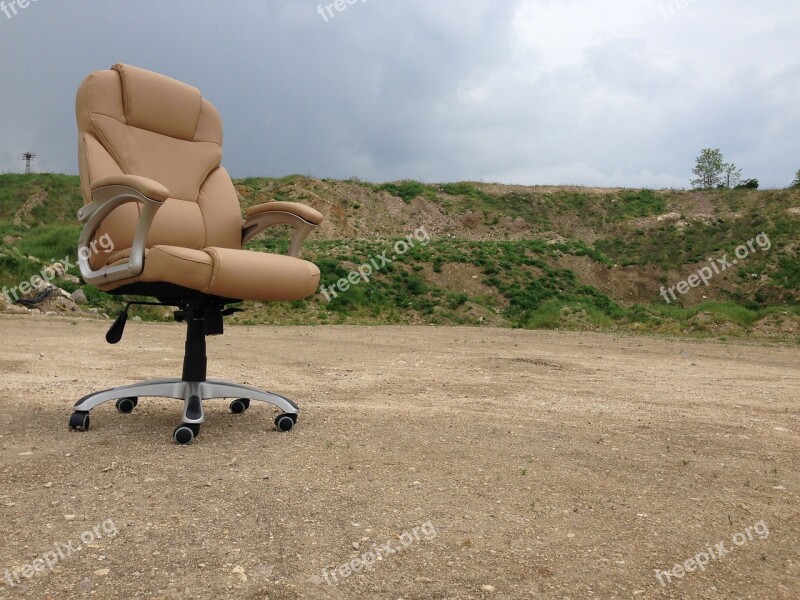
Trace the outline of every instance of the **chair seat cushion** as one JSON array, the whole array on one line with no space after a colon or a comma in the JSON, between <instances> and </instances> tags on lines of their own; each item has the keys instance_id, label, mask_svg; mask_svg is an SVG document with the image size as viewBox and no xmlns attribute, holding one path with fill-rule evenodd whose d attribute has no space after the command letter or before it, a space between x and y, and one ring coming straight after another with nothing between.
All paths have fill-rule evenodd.
<instances>
[{"instance_id":1,"label":"chair seat cushion","mask_svg":"<svg viewBox=\"0 0 800 600\"><path fill-rule=\"evenodd\" d=\"M198 250L174 246L156 245L146 251L143 272L137 277L98 287L104 291L109 291L134 282L156 282L169 283L200 291L204 293L232 299L286 301L303 299L316 291L320 276L319 269L312 263L295 257L244 250L212 247ZM128 260L128 252L113 254L111 264L122 264Z\"/></svg>"}]
</instances>

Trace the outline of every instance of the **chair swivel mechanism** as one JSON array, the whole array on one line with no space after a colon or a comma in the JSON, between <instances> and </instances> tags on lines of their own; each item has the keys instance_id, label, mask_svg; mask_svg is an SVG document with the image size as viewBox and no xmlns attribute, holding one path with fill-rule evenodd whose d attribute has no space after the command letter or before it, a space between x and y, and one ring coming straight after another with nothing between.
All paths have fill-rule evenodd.
<instances>
[{"instance_id":1,"label":"chair swivel mechanism","mask_svg":"<svg viewBox=\"0 0 800 600\"><path fill-rule=\"evenodd\" d=\"M249 208L243 223L238 197L229 175L221 165L222 125L219 113L198 89L165 76L133 66L118 64L109 70L95 71L82 82L76 97L76 112L79 135L79 166L84 205L77 214L84 227L77 246L80 271L85 282L113 295L146 297L150 300L129 300L105 338L112 344L121 339L130 304L153 304L175 307L174 318L187 326L182 378L150 380L89 394L77 401L68 423L72 430L89 430L91 409L113 400L119 413L132 413L141 397L173 398L184 402L182 421L172 434L175 442L185 445L197 437L204 419L203 401L213 398L229 398L232 413L243 413L253 400L268 403L280 410L274 422L279 431L289 431L296 424L299 406L281 395L227 381L207 379L206 336L223 334L223 317L240 310L234 305L244 300L285 301L304 299L315 292L321 274L315 265L298 257L304 238L322 222L322 215L311 207L291 202L270 202ZM294 226L287 255L243 250L245 244L267 227L282 224Z\"/></svg>"}]
</instances>

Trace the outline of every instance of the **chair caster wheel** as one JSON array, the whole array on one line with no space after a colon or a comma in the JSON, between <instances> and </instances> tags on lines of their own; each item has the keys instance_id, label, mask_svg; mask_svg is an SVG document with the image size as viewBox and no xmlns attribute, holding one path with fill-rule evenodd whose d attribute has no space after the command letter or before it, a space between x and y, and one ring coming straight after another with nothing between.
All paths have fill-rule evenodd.
<instances>
[{"instance_id":1,"label":"chair caster wheel","mask_svg":"<svg viewBox=\"0 0 800 600\"><path fill-rule=\"evenodd\" d=\"M131 413L138 404L138 398L134 397L127 397L118 399L115 404L118 411L123 414L127 414Z\"/></svg>"},{"instance_id":2,"label":"chair caster wheel","mask_svg":"<svg viewBox=\"0 0 800 600\"><path fill-rule=\"evenodd\" d=\"M199 436L200 428L199 424L182 424L175 429L173 433L173 441L181 445L185 445L191 443L195 437Z\"/></svg>"},{"instance_id":3,"label":"chair caster wheel","mask_svg":"<svg viewBox=\"0 0 800 600\"><path fill-rule=\"evenodd\" d=\"M297 415L287 414L282 414L277 416L275 420L275 424L277 429L282 432L286 432L290 431L293 427L297 419Z\"/></svg>"},{"instance_id":4,"label":"chair caster wheel","mask_svg":"<svg viewBox=\"0 0 800 600\"><path fill-rule=\"evenodd\" d=\"M237 399L231 402L229 407L232 414L240 414L244 412L249 408L250 404L250 399L242 398L241 399Z\"/></svg>"},{"instance_id":5,"label":"chair caster wheel","mask_svg":"<svg viewBox=\"0 0 800 600\"><path fill-rule=\"evenodd\" d=\"M88 431L90 424L90 415L86 412L74 412L71 416L69 420L69 427L71 430L84 431Z\"/></svg>"}]
</instances>

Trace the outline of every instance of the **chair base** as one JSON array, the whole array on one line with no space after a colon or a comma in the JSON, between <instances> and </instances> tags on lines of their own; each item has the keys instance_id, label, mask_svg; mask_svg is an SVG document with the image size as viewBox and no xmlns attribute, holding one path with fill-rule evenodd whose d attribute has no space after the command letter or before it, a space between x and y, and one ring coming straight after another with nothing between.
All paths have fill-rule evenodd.
<instances>
[{"instance_id":1,"label":"chair base","mask_svg":"<svg viewBox=\"0 0 800 600\"><path fill-rule=\"evenodd\" d=\"M245 412L251 400L271 404L283 412L274 421L279 431L289 431L296 421L299 414L299 407L291 400L283 396L255 388L221 380L209 380L198 382L185 381L181 379L158 379L150 380L97 392L85 396L76 402L74 406L75 411L70 419L71 429L87 430L89 425L88 413L94 408L107 402L116 401L119 412L131 412L137 404L140 397L161 397L182 400L184 404L182 423L174 432L173 436L178 443L187 443L199 434L199 425L205 421L203 401L211 399L232 398L231 411L235 413ZM178 431L186 427L193 432L187 439L180 436ZM132 401L126 404L120 404L124 400Z\"/></svg>"},{"instance_id":2,"label":"chair base","mask_svg":"<svg viewBox=\"0 0 800 600\"><path fill-rule=\"evenodd\" d=\"M150 380L97 392L85 396L75 403L74 408L76 412L88 412L97 406L110 401L115 401L123 398L160 397L184 400L183 423L203 423L205 418L202 404L204 400L219 398L247 399L269 403L291 416L299 414L299 408L293 401L280 395L254 388L222 380L209 380L201 382L189 382L178 379Z\"/></svg>"},{"instance_id":3,"label":"chair base","mask_svg":"<svg viewBox=\"0 0 800 600\"><path fill-rule=\"evenodd\" d=\"M117 409L123 413L130 413L136 406L140 397L161 397L182 400L184 404L182 423L173 433L173 439L180 444L187 444L199 434L200 425L205 419L202 401L215 398L234 398L230 406L231 412L238 414L248 409L251 400L268 403L283 411L274 419L277 430L285 432L291 430L298 418L299 408L293 401L280 395L227 381L206 379L206 336L222 334L222 317L234 311L223 307L233 301L212 297L201 297L182 300L178 305L181 309L175 313L176 320L187 322L187 333L182 378L150 380L97 392L85 396L76 402L69 423L70 429L85 431L89 429L89 411L105 402L116 401ZM127 305L107 334L107 340L115 344L120 340L127 317ZM160 298L159 305L174 305Z\"/></svg>"}]
</instances>

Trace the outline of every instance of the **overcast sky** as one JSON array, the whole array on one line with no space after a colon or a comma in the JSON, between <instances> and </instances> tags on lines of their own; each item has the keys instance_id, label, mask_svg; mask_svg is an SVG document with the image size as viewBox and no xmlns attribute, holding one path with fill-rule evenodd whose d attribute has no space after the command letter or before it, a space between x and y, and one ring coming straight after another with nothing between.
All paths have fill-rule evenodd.
<instances>
[{"instance_id":1,"label":"overcast sky","mask_svg":"<svg viewBox=\"0 0 800 600\"><path fill-rule=\"evenodd\" d=\"M33 0L23 9L4 1L9 16L0 11L0 171L22 171L21 153L29 150L39 155L34 170L77 173L74 93L85 74L121 62L156 70L196 86L220 109L225 125L224 164L234 176L302 174L376 181L415 179L431 182L474 180L527 184L575 184L605 186L688 187L694 160L703 147L717 147L749 177L758 177L763 187L787 187L800 164L800 1L782 0L410 0L340 0L342 11L315 0L94 0Z\"/></svg>"}]
</instances>

